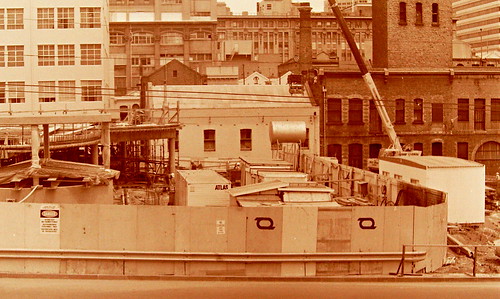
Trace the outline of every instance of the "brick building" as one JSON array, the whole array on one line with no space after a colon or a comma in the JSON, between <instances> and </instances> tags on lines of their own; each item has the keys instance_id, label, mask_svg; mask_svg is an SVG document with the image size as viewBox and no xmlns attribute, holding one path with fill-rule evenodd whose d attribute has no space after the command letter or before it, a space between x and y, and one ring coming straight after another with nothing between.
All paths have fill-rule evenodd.
<instances>
[{"instance_id":1,"label":"brick building","mask_svg":"<svg viewBox=\"0 0 500 299\"><path fill-rule=\"evenodd\" d=\"M495 174L500 166L500 70L495 67L468 67L453 68L452 53L452 19L451 0L435 2L422 0L405 2L391 0L387 1L374 1L373 6L374 58L371 72L401 142L423 152L424 155L447 155L477 161L486 165L487 175ZM342 163L366 169L366 159L377 157L380 148L390 146L390 140L383 131L378 114L371 100L371 95L358 71L334 70L329 69L318 72L317 85L324 87L323 93L315 93L322 110L321 133L322 154L337 157Z\"/></svg>"}]
</instances>

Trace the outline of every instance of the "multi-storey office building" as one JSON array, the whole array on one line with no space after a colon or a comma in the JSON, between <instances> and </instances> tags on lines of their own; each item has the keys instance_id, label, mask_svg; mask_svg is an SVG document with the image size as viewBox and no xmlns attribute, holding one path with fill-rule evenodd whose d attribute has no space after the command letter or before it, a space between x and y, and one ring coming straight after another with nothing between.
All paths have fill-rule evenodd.
<instances>
[{"instance_id":1,"label":"multi-storey office building","mask_svg":"<svg viewBox=\"0 0 500 299\"><path fill-rule=\"evenodd\" d=\"M24 0L14 1L0 0L0 33L2 37L0 44L0 112L28 112L49 110L55 113L74 110L99 109L106 107L109 91L113 84L112 62L109 57L108 6L105 0L89 0L84 2L75 0L61 1L42 0L38 1Z\"/></svg>"},{"instance_id":2,"label":"multi-storey office building","mask_svg":"<svg viewBox=\"0 0 500 299\"><path fill-rule=\"evenodd\" d=\"M204 1L205 6L197 5L198 1L184 1L180 3L170 3L176 1L119 1L115 0L110 2L111 21L110 26L111 52L115 60L115 81L117 93L123 94L137 87L141 71L146 75L172 59L176 59L204 74L207 66L238 66L241 79L257 71L269 77L278 77L278 65L297 56L299 45L298 14L294 13L297 9L297 5L290 6L293 11L276 11L274 6L272 13L253 15L219 15L216 19L217 5L214 1ZM313 34L312 38L313 54L327 53L339 57L340 63L352 65L354 60L335 20L331 14L313 14ZM362 15L348 18L359 45L368 60L371 59L371 17ZM204 7L206 16L200 17L198 11L190 15L186 12L197 7ZM282 1L270 1L276 4Z\"/></svg>"},{"instance_id":3,"label":"multi-storey office building","mask_svg":"<svg viewBox=\"0 0 500 299\"><path fill-rule=\"evenodd\" d=\"M452 7L457 19L457 36L462 40L469 43L478 57L489 57L489 53L496 53L500 56L500 1L496 0L453 0Z\"/></svg>"},{"instance_id":4,"label":"multi-storey office building","mask_svg":"<svg viewBox=\"0 0 500 299\"><path fill-rule=\"evenodd\" d=\"M402 143L422 151L424 155L438 155L453 156L485 163L487 174L494 175L500 168L500 71L493 67L453 68L452 51L452 13L451 0L444 1L412 0L403 2L392 1L374 1L373 6L373 31L374 59L371 71L397 133ZM328 70L318 79L325 88L324 97L318 97L322 111L322 154L337 157L340 162L361 168L366 167L368 158L376 158L380 148L390 146L390 140L383 131L378 113L371 99L371 95L358 71Z\"/></svg>"},{"instance_id":5,"label":"multi-storey office building","mask_svg":"<svg viewBox=\"0 0 500 299\"><path fill-rule=\"evenodd\" d=\"M111 17L110 32L111 53L115 60L115 74L116 94L122 95L131 90L137 88L141 74L147 75L173 59L177 59L196 70L200 70L200 63L211 62L216 58L216 19L217 5L216 0L158 0L154 1L142 0L110 0L110 13Z\"/></svg>"}]
</instances>

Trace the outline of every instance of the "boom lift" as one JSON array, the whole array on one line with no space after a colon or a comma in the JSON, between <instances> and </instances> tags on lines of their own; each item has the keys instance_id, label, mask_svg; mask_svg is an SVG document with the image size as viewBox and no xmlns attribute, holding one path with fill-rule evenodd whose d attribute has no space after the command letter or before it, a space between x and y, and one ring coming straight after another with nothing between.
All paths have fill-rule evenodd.
<instances>
[{"instance_id":1,"label":"boom lift","mask_svg":"<svg viewBox=\"0 0 500 299\"><path fill-rule=\"evenodd\" d=\"M337 19L346 40L353 54L357 64L362 74L362 76L372 95L375 106L380 117L385 131L391 141L391 147L383 150L379 153L379 157L384 156L409 156L407 155L417 156L421 155L421 151L409 151L403 150L401 144L386 110L382 99L381 98L376 86L363 58L362 57L358 48L343 16L335 0L329 0L330 6L334 14Z\"/></svg>"}]
</instances>

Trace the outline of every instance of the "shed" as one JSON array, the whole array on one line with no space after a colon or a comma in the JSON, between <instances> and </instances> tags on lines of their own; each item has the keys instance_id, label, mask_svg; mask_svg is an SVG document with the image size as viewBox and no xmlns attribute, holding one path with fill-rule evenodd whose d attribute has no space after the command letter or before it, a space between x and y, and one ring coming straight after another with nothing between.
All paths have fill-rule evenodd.
<instances>
[{"instance_id":1,"label":"shed","mask_svg":"<svg viewBox=\"0 0 500 299\"><path fill-rule=\"evenodd\" d=\"M403 156L401 157L381 157L379 163L379 170L382 175L386 175L415 184L442 191L448 193L448 223L484 223L485 207L485 165L476 162L453 157L437 156Z\"/></svg>"},{"instance_id":2,"label":"shed","mask_svg":"<svg viewBox=\"0 0 500 299\"><path fill-rule=\"evenodd\" d=\"M203 169L201 170L177 170L175 177L175 205L188 206L229 206L229 195L228 191L231 187L231 182L213 170Z\"/></svg>"}]
</instances>

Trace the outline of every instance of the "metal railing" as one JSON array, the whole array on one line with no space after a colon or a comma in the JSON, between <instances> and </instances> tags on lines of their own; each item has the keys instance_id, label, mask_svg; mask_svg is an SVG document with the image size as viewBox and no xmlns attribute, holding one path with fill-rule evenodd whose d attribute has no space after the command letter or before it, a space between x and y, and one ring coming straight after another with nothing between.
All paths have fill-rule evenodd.
<instances>
[{"instance_id":1,"label":"metal railing","mask_svg":"<svg viewBox=\"0 0 500 299\"><path fill-rule=\"evenodd\" d=\"M82 250L60 249L0 249L0 259L27 259L94 260L150 261L194 262L241 262L245 263L258 262L360 262L383 261L399 261L401 256L401 252L346 252L324 253L231 253L220 252L218 253L208 252L174 252L152 251L127 251L105 250ZM423 261L426 256L426 251L414 251L405 253L406 261L414 262Z\"/></svg>"},{"instance_id":2,"label":"metal railing","mask_svg":"<svg viewBox=\"0 0 500 299\"><path fill-rule=\"evenodd\" d=\"M397 271L395 274L402 278L405 274L405 261L413 261L406 258L407 251L406 253L406 248L411 247L411 248L418 247L430 247L437 248L441 247L452 248L474 248L473 253L469 257L473 259L472 270L472 276L476 277L477 253L477 247L497 247L494 245L451 245L429 244L411 244L409 245L402 245L402 253L400 263Z\"/></svg>"}]
</instances>

